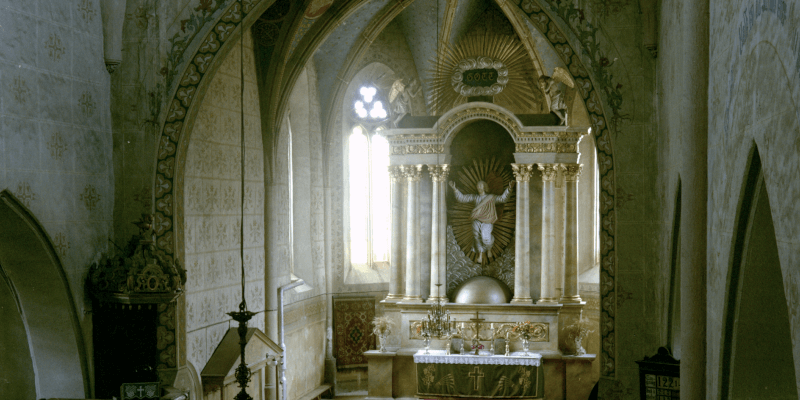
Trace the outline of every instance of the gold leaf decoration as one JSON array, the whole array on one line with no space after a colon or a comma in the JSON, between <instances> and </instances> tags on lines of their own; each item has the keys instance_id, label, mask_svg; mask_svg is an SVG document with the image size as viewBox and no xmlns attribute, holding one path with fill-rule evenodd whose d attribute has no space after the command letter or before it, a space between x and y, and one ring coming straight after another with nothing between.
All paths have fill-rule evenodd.
<instances>
[{"instance_id":1,"label":"gold leaf decoration","mask_svg":"<svg viewBox=\"0 0 800 400\"><path fill-rule=\"evenodd\" d=\"M526 76L526 67L531 61L523 44L515 36L499 35L470 35L454 46L447 44L440 48L436 59L432 60L430 64L435 66L430 71L433 77L429 83L431 89L430 102L434 115L442 115L448 110L467 101L467 97L454 90L452 79L454 74L459 74L462 69L459 65L467 60L486 58L498 61L508 72L507 76L508 80L501 92L494 95L494 102L498 104L514 105L519 110L538 110L539 103L536 99L537 89L532 89Z\"/></svg>"}]
</instances>

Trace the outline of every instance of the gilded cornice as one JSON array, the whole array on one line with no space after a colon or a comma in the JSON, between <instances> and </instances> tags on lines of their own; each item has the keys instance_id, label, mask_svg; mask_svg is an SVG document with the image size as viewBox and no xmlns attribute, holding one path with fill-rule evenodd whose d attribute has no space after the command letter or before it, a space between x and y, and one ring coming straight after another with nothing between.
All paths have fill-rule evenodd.
<instances>
[{"instance_id":1,"label":"gilded cornice","mask_svg":"<svg viewBox=\"0 0 800 400\"><path fill-rule=\"evenodd\" d=\"M404 145L392 146L391 151L391 155L423 154L439 154L444 153L444 145L436 144L421 144L417 145Z\"/></svg>"}]
</instances>

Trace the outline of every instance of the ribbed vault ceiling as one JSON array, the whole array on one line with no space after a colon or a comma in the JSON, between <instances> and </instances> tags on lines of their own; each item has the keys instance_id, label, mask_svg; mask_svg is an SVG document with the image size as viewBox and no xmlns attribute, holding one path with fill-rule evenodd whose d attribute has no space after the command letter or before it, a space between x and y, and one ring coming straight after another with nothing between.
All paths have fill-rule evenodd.
<instances>
[{"instance_id":1,"label":"ribbed vault ceiling","mask_svg":"<svg viewBox=\"0 0 800 400\"><path fill-rule=\"evenodd\" d=\"M430 72L432 60L436 54L442 32L450 32L446 40L450 45L454 45L467 35L481 35L487 32L512 35L516 34L512 24L494 0L415 0L392 21L399 25L413 58L426 100L430 89L428 83L432 77ZM327 105L332 104L331 100L338 77L342 73L348 56L369 23L381 15L382 11L391 0L371 0L365 2L339 25L330 35L314 55L314 62L317 70L320 100L320 104ZM538 78L537 67L534 66L534 59L545 74L552 74L554 67L563 65L545 38L525 19L522 25L530 31L532 47L536 54L531 58L530 69L532 79ZM534 83L532 91L539 92Z\"/></svg>"}]
</instances>

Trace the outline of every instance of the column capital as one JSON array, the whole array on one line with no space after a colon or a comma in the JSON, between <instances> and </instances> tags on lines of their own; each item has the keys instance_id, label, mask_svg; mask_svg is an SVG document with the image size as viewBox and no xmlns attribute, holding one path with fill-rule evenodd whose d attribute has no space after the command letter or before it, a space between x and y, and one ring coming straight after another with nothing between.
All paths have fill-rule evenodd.
<instances>
[{"instance_id":1,"label":"column capital","mask_svg":"<svg viewBox=\"0 0 800 400\"><path fill-rule=\"evenodd\" d=\"M578 182L582 171L583 164L562 164L564 175L565 181L570 182Z\"/></svg>"},{"instance_id":2,"label":"column capital","mask_svg":"<svg viewBox=\"0 0 800 400\"><path fill-rule=\"evenodd\" d=\"M542 171L542 180L546 182L555 182L557 178L559 171L564 168L559 164L554 164L538 163L537 165L539 170Z\"/></svg>"},{"instance_id":3,"label":"column capital","mask_svg":"<svg viewBox=\"0 0 800 400\"><path fill-rule=\"evenodd\" d=\"M418 181L420 180L423 166L421 163L417 165L407 165L401 166L404 175L409 182Z\"/></svg>"},{"instance_id":4,"label":"column capital","mask_svg":"<svg viewBox=\"0 0 800 400\"><path fill-rule=\"evenodd\" d=\"M440 165L432 164L428 164L427 166L433 182L445 182L449 174L449 164L438 164Z\"/></svg>"},{"instance_id":5,"label":"column capital","mask_svg":"<svg viewBox=\"0 0 800 400\"><path fill-rule=\"evenodd\" d=\"M511 166L515 177L517 182L528 182L533 170L534 164L520 164L512 163Z\"/></svg>"},{"instance_id":6,"label":"column capital","mask_svg":"<svg viewBox=\"0 0 800 400\"><path fill-rule=\"evenodd\" d=\"M388 169L389 174L391 178L392 182L397 182L404 178L405 176L403 172L403 166L389 166Z\"/></svg>"}]
</instances>

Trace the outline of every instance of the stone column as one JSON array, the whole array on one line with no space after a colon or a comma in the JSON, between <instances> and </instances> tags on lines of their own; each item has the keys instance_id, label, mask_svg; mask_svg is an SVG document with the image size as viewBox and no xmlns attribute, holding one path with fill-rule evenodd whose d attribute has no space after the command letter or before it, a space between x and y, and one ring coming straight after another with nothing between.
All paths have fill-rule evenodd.
<instances>
[{"instance_id":1,"label":"stone column","mask_svg":"<svg viewBox=\"0 0 800 400\"><path fill-rule=\"evenodd\" d=\"M532 300L530 296L530 225L529 210L530 206L529 191L529 181L533 166L532 164L511 164L516 180L517 199L515 237L515 273L514 296L511 303L522 304L531 304Z\"/></svg>"},{"instance_id":2,"label":"stone column","mask_svg":"<svg viewBox=\"0 0 800 400\"><path fill-rule=\"evenodd\" d=\"M687 399L705 399L707 395L706 371L716 372L715 368L707 368L707 286L708 184L708 170L709 34L709 0L684 2L682 13L683 47L682 83L681 148L680 170L681 186L680 256L681 302L681 350L682 356L680 365L681 387L681 397Z\"/></svg>"},{"instance_id":3,"label":"stone column","mask_svg":"<svg viewBox=\"0 0 800 400\"><path fill-rule=\"evenodd\" d=\"M449 172L449 165L445 164L441 165L428 165L428 169L433 183L432 192L432 203L431 208L432 212L431 225L431 266L430 295L427 301L432 302L440 301L447 302L446 289L446 280L444 272L446 264L446 211L445 202L447 177ZM438 290L436 284L443 284Z\"/></svg>"},{"instance_id":4,"label":"stone column","mask_svg":"<svg viewBox=\"0 0 800 400\"><path fill-rule=\"evenodd\" d=\"M419 216L418 201L419 183L422 172L422 164L417 165L409 165L403 166L403 171L407 181L407 204L406 237L406 255L405 294L403 298L403 302L421 302L420 290L419 259L418 249L419 239Z\"/></svg>"},{"instance_id":5,"label":"stone column","mask_svg":"<svg viewBox=\"0 0 800 400\"><path fill-rule=\"evenodd\" d=\"M402 228L404 221L402 220L403 202L404 201L403 194L406 180L401 166L389 166L389 172L391 179L391 237L390 270L390 279L389 292L385 300L392 302L402 300L403 296L403 246Z\"/></svg>"},{"instance_id":6,"label":"stone column","mask_svg":"<svg viewBox=\"0 0 800 400\"><path fill-rule=\"evenodd\" d=\"M541 269L541 289L540 298L536 304L557 304L556 291L555 289L556 281L555 271L558 260L556 241L556 215L557 207L555 203L555 186L556 180L560 166L557 164L547 164L539 163L538 168L542 173L543 184L542 193L542 230L541 245L542 253L541 258L542 262Z\"/></svg>"},{"instance_id":7,"label":"stone column","mask_svg":"<svg viewBox=\"0 0 800 400\"><path fill-rule=\"evenodd\" d=\"M578 252L578 182L582 169L582 164L562 164L564 169L565 189L565 204L566 208L565 215L564 249L564 279L563 292L560 301L562 303L579 303L582 301L579 293L579 286L578 277L579 273Z\"/></svg>"}]
</instances>

